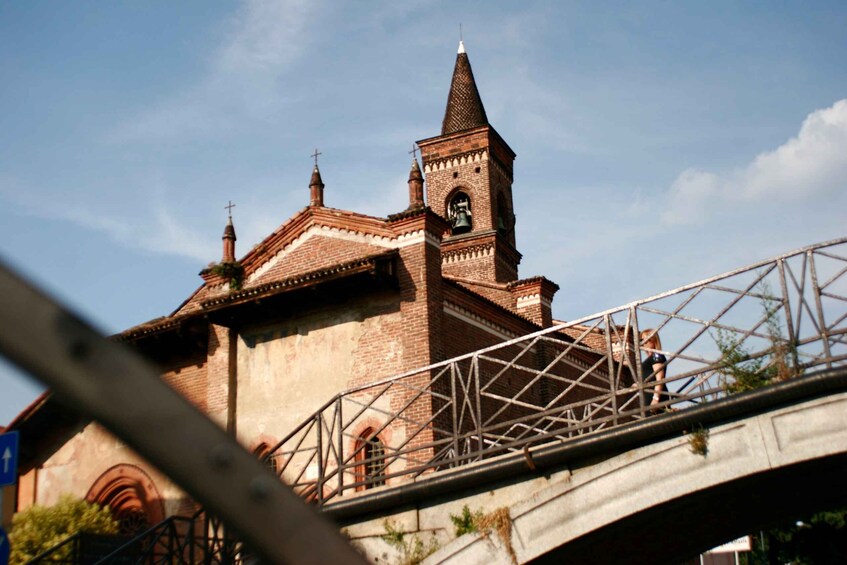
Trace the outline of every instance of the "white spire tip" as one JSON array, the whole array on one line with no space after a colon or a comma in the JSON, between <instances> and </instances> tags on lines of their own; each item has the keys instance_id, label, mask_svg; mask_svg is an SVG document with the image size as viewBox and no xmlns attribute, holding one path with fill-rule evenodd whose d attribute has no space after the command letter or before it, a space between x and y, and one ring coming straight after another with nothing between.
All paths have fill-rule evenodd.
<instances>
[{"instance_id":1,"label":"white spire tip","mask_svg":"<svg viewBox=\"0 0 847 565\"><path fill-rule=\"evenodd\" d=\"M461 54L466 53L464 45L462 40L460 40L458 50L458 54Z\"/></svg>"}]
</instances>

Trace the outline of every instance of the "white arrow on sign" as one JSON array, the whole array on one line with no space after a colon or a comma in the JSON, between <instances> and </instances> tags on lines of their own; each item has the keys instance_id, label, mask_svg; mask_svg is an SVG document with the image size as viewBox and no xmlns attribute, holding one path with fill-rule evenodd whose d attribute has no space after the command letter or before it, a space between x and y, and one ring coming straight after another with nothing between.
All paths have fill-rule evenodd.
<instances>
[{"instance_id":1,"label":"white arrow on sign","mask_svg":"<svg viewBox=\"0 0 847 565\"><path fill-rule=\"evenodd\" d=\"M7 446L2 456L3 462L4 474L8 473L9 461L12 457L11 449Z\"/></svg>"}]
</instances>

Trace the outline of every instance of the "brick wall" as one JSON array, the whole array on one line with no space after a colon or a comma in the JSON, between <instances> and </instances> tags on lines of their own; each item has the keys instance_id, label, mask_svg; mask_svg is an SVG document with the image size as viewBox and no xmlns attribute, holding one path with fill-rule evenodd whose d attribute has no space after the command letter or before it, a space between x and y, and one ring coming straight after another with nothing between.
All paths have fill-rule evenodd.
<instances>
[{"instance_id":1,"label":"brick wall","mask_svg":"<svg viewBox=\"0 0 847 565\"><path fill-rule=\"evenodd\" d=\"M175 390L185 397L200 410L205 411L209 408L207 396L208 380L206 357L202 352L196 352L186 358L176 361L172 361L163 368L162 377L165 382Z\"/></svg>"}]
</instances>

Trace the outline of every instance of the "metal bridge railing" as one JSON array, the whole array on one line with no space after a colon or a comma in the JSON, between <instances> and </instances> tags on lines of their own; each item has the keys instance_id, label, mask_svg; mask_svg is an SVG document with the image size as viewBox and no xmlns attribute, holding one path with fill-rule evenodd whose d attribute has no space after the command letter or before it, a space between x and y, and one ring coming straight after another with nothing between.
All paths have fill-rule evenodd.
<instances>
[{"instance_id":1,"label":"metal bridge railing","mask_svg":"<svg viewBox=\"0 0 847 565\"><path fill-rule=\"evenodd\" d=\"M818 244L648 298L336 395L280 442L269 454L280 476L305 498L320 504L379 485L391 485L428 473L551 442L560 442L648 417L658 409L680 410L742 390L802 375L812 369L844 365L847 355L847 238ZM656 382L644 382L642 356L656 351L667 357L665 380L668 392L657 407L648 403ZM661 348L639 336L646 330L661 337Z\"/></svg>"}]
</instances>

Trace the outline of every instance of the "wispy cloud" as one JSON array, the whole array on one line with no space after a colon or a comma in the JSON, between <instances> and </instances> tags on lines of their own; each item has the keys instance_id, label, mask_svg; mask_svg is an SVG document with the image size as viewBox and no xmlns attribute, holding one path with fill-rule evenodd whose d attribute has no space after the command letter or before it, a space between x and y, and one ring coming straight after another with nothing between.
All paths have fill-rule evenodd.
<instances>
[{"instance_id":1,"label":"wispy cloud","mask_svg":"<svg viewBox=\"0 0 847 565\"><path fill-rule=\"evenodd\" d=\"M847 99L843 99L828 108L817 110L806 116L798 134L774 150L762 153L744 167L726 173L689 169L680 174L670 188L662 220L668 224L694 224L704 222L716 211L728 205L736 207L771 201L797 201L844 188L847 177Z\"/></svg>"},{"instance_id":2,"label":"wispy cloud","mask_svg":"<svg viewBox=\"0 0 847 565\"><path fill-rule=\"evenodd\" d=\"M137 210L130 214L116 214L97 211L92 207L39 196L39 192L9 177L0 177L0 198L7 200L21 213L37 218L69 222L85 229L102 233L121 245L158 254L180 256L205 262L218 256L218 251L206 235L176 220L164 203L153 204L149 213Z\"/></svg>"},{"instance_id":3,"label":"wispy cloud","mask_svg":"<svg viewBox=\"0 0 847 565\"><path fill-rule=\"evenodd\" d=\"M307 43L306 24L315 3L308 0L246 0L230 21L223 42L213 52L208 68L198 81L157 106L142 112L119 126L107 136L109 140L115 142L158 141L165 139L198 135L210 135L235 127L244 120L258 119L274 111L285 99L279 83L280 77L300 55Z\"/></svg>"}]
</instances>

